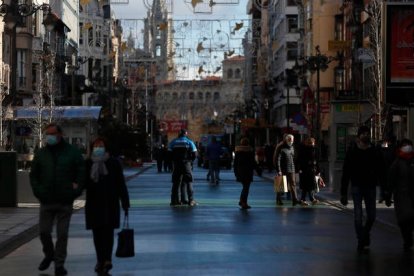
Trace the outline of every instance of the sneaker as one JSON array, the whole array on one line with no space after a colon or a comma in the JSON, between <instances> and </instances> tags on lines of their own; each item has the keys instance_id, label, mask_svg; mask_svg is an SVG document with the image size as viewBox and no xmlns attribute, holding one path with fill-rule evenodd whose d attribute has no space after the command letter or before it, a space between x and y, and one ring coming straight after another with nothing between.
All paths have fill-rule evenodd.
<instances>
[{"instance_id":1,"label":"sneaker","mask_svg":"<svg viewBox=\"0 0 414 276\"><path fill-rule=\"evenodd\" d=\"M38 269L41 271L43 271L49 268L49 267L53 260L53 258L49 258L47 257L43 259L39 265Z\"/></svg>"},{"instance_id":2,"label":"sneaker","mask_svg":"<svg viewBox=\"0 0 414 276\"><path fill-rule=\"evenodd\" d=\"M244 210L251 209L251 206L246 203L239 202L240 209Z\"/></svg>"},{"instance_id":3,"label":"sneaker","mask_svg":"<svg viewBox=\"0 0 414 276\"><path fill-rule=\"evenodd\" d=\"M192 207L197 205L197 202L193 200L192 200L187 204Z\"/></svg>"},{"instance_id":4,"label":"sneaker","mask_svg":"<svg viewBox=\"0 0 414 276\"><path fill-rule=\"evenodd\" d=\"M307 201L301 200L300 203L301 206L309 206L309 203L305 202Z\"/></svg>"},{"instance_id":5,"label":"sneaker","mask_svg":"<svg viewBox=\"0 0 414 276\"><path fill-rule=\"evenodd\" d=\"M56 267L55 270L55 276L60 276L67 275L67 270L62 266L58 266L60 267Z\"/></svg>"}]
</instances>

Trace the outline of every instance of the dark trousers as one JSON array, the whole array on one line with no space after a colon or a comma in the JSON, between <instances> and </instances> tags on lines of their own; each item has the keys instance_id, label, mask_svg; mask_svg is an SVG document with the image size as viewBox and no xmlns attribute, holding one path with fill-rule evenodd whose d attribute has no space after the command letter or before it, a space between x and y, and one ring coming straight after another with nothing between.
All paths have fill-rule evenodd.
<instances>
[{"instance_id":1,"label":"dark trousers","mask_svg":"<svg viewBox=\"0 0 414 276\"><path fill-rule=\"evenodd\" d=\"M411 248L413 244L413 237L414 225L414 221L412 220L408 220L406 221L402 221L398 223L403 240L404 244L404 247Z\"/></svg>"},{"instance_id":2,"label":"dark trousers","mask_svg":"<svg viewBox=\"0 0 414 276\"><path fill-rule=\"evenodd\" d=\"M214 183L219 180L220 166L220 160L209 160L209 174L211 178L211 183Z\"/></svg>"},{"instance_id":3,"label":"dark trousers","mask_svg":"<svg viewBox=\"0 0 414 276\"><path fill-rule=\"evenodd\" d=\"M240 202L242 202L247 203L249 192L251 182L249 181L243 181L242 184L242 189L240 197Z\"/></svg>"},{"instance_id":4,"label":"dark trousers","mask_svg":"<svg viewBox=\"0 0 414 276\"><path fill-rule=\"evenodd\" d=\"M112 228L98 228L96 229L92 229L93 233L93 239L97 258L97 262L102 264L106 261L107 261L111 262L114 242L114 229Z\"/></svg>"},{"instance_id":5,"label":"dark trousers","mask_svg":"<svg viewBox=\"0 0 414 276\"><path fill-rule=\"evenodd\" d=\"M297 198L296 184L295 177L295 173L286 173L287 184L289 192L290 192L292 201L294 203L298 201ZM281 199L282 193L279 193L279 191L276 195L277 201L281 201Z\"/></svg>"},{"instance_id":6,"label":"dark trousers","mask_svg":"<svg viewBox=\"0 0 414 276\"><path fill-rule=\"evenodd\" d=\"M306 197L307 193L309 195L309 199L312 201L316 200L315 199L315 197L314 194L315 194L314 190L310 190L310 191L303 189L302 190L301 199L302 201L306 201Z\"/></svg>"},{"instance_id":7,"label":"dark trousers","mask_svg":"<svg viewBox=\"0 0 414 276\"><path fill-rule=\"evenodd\" d=\"M180 185L183 185L187 191L188 201L193 201L192 172L192 166L191 162L174 162L173 170L172 175L172 182L173 182L171 190L171 204L177 204L181 201L179 199Z\"/></svg>"},{"instance_id":8,"label":"dark trousers","mask_svg":"<svg viewBox=\"0 0 414 276\"><path fill-rule=\"evenodd\" d=\"M370 232L374 222L376 218L376 187L364 187L352 186L352 194L354 206L354 217L355 229L358 241L362 242L365 240L369 239ZM365 223L363 220L363 207L362 205L363 201L365 202L366 218Z\"/></svg>"},{"instance_id":9,"label":"dark trousers","mask_svg":"<svg viewBox=\"0 0 414 276\"><path fill-rule=\"evenodd\" d=\"M69 227L73 206L72 208L72 204L40 204L39 227L39 234L43 249L43 252L46 258L54 259L55 267L59 267L63 266L67 255L67 247ZM56 219L56 245L53 244L52 234L54 222Z\"/></svg>"}]
</instances>

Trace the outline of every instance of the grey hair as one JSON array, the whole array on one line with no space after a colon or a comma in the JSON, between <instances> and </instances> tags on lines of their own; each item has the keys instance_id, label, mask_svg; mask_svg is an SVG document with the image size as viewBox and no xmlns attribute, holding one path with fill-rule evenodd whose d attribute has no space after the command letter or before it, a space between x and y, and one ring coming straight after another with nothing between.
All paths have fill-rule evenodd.
<instances>
[{"instance_id":1,"label":"grey hair","mask_svg":"<svg viewBox=\"0 0 414 276\"><path fill-rule=\"evenodd\" d=\"M290 137L293 141L294 140L294 136L291 134L287 134L285 137L285 141L287 141Z\"/></svg>"}]
</instances>

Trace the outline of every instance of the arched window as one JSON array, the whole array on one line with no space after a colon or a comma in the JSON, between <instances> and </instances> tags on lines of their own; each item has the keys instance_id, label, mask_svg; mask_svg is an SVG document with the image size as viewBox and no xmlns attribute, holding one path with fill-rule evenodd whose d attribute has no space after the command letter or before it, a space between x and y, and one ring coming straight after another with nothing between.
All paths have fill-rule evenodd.
<instances>
[{"instance_id":1,"label":"arched window","mask_svg":"<svg viewBox=\"0 0 414 276\"><path fill-rule=\"evenodd\" d=\"M202 92L198 92L198 98L199 100L203 100L203 93Z\"/></svg>"},{"instance_id":2,"label":"arched window","mask_svg":"<svg viewBox=\"0 0 414 276\"><path fill-rule=\"evenodd\" d=\"M207 101L211 100L211 93L209 92L207 92L205 98L206 98L206 102Z\"/></svg>"},{"instance_id":3,"label":"arched window","mask_svg":"<svg viewBox=\"0 0 414 276\"><path fill-rule=\"evenodd\" d=\"M228 69L227 72L227 77L230 78L228 79L233 78L233 70L232 69Z\"/></svg>"},{"instance_id":4,"label":"arched window","mask_svg":"<svg viewBox=\"0 0 414 276\"><path fill-rule=\"evenodd\" d=\"M214 96L213 99L214 101L218 101L220 99L220 95L219 92L214 92Z\"/></svg>"},{"instance_id":5,"label":"arched window","mask_svg":"<svg viewBox=\"0 0 414 276\"><path fill-rule=\"evenodd\" d=\"M241 77L241 71L238 67L235 71L235 77L236 79L240 79Z\"/></svg>"}]
</instances>

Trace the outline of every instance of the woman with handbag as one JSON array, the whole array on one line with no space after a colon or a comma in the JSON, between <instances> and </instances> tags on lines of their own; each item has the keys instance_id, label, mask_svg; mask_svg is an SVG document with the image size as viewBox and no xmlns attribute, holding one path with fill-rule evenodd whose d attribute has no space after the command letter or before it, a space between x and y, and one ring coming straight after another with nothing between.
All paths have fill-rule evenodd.
<instances>
[{"instance_id":1,"label":"woman with handbag","mask_svg":"<svg viewBox=\"0 0 414 276\"><path fill-rule=\"evenodd\" d=\"M250 209L251 207L247 202L249 193L250 185L253 180L254 169L260 176L262 172L255 160L255 153L253 149L249 144L249 140L246 138L242 138L239 146L236 146L235 150L234 169L235 176L237 181L242 183L243 187L240 196L239 205L242 210Z\"/></svg>"},{"instance_id":2,"label":"woman with handbag","mask_svg":"<svg viewBox=\"0 0 414 276\"><path fill-rule=\"evenodd\" d=\"M110 155L106 141L102 138L97 138L92 143L90 155L86 162L87 169L86 198L85 212L86 226L87 230L92 230L94 243L97 259L97 263L95 267L95 272L102 274L108 273L112 266L112 254L114 242L114 229L120 228L120 201L126 217L128 214L128 210L130 206L128 193L123 173L123 169L121 164L118 159Z\"/></svg>"},{"instance_id":3,"label":"woman with handbag","mask_svg":"<svg viewBox=\"0 0 414 276\"><path fill-rule=\"evenodd\" d=\"M319 184L316 177L320 178L319 169L316 150L315 145L315 139L309 136L304 142L298 153L297 161L297 165L299 173L299 177L300 181L299 186L302 191L301 198L301 206L306 206L310 205L305 201L307 193L312 204L317 204L319 201L315 197L315 191Z\"/></svg>"}]
</instances>

